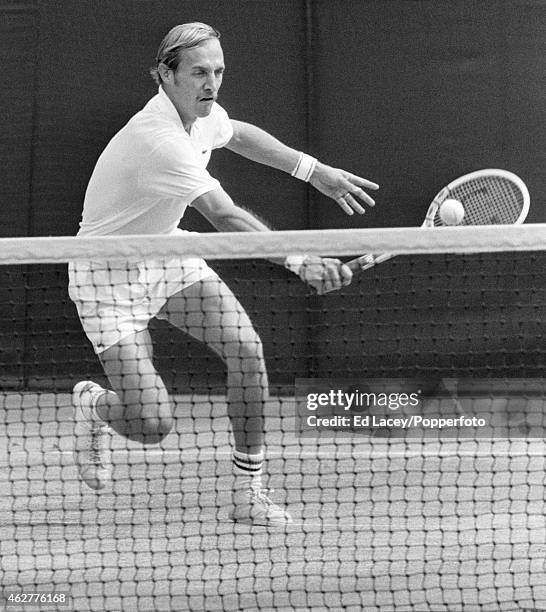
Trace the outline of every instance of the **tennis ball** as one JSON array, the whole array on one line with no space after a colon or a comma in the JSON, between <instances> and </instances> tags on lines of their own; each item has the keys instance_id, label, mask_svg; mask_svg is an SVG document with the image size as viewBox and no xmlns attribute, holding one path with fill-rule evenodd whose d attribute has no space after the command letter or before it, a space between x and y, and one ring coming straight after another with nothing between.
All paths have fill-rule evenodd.
<instances>
[{"instance_id":1,"label":"tennis ball","mask_svg":"<svg viewBox=\"0 0 546 612\"><path fill-rule=\"evenodd\" d=\"M440 205L439 215L442 221L447 225L457 225L461 223L464 217L465 212L462 203L456 199L448 198Z\"/></svg>"}]
</instances>

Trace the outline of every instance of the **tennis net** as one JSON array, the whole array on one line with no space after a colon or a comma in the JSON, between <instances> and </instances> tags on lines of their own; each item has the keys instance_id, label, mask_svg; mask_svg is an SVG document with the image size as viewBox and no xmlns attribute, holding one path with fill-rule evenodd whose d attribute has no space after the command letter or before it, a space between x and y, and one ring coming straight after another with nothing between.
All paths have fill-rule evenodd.
<instances>
[{"instance_id":1,"label":"tennis net","mask_svg":"<svg viewBox=\"0 0 546 612\"><path fill-rule=\"evenodd\" d=\"M544 279L546 225L502 228L451 228L195 235L164 237L1 239L0 382L0 595L7 610L152 611L182 610L373 611L388 612L534 610L546 608L546 534L545 349L546 291ZM159 444L145 446L114 433L109 437L113 481L97 492L81 481L74 462L72 385L84 379L108 386L101 363L86 338L68 289L68 261L98 261L112 276L88 275L90 291L112 290L122 278L135 280L134 263L173 255L204 256L241 302L262 340L271 391L265 407L266 478L273 500L292 514L293 523L277 529L232 522L227 515L232 493L232 434L227 414L226 365L219 356L160 317L149 322L156 366L176 408L173 429ZM290 272L265 260L295 253L316 253L348 259L364 251L403 253L398 257L356 276L351 285L335 293L318 296ZM195 300L190 319L207 310L206 300ZM141 298L136 291L122 296L130 305ZM144 266L139 276L151 282Z\"/></svg>"}]
</instances>

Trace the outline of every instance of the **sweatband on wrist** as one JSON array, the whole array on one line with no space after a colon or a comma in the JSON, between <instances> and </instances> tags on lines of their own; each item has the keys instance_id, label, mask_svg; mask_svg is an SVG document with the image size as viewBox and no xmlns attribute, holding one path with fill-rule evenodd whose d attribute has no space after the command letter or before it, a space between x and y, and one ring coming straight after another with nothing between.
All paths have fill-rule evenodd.
<instances>
[{"instance_id":1,"label":"sweatband on wrist","mask_svg":"<svg viewBox=\"0 0 546 612\"><path fill-rule=\"evenodd\" d=\"M297 275L299 274L307 256L305 255L291 255L286 257L284 264L287 269L291 271Z\"/></svg>"},{"instance_id":2,"label":"sweatband on wrist","mask_svg":"<svg viewBox=\"0 0 546 612\"><path fill-rule=\"evenodd\" d=\"M291 175L296 178L304 181L309 182L317 164L317 159L310 156L302 152L301 152L299 156L298 161Z\"/></svg>"}]
</instances>

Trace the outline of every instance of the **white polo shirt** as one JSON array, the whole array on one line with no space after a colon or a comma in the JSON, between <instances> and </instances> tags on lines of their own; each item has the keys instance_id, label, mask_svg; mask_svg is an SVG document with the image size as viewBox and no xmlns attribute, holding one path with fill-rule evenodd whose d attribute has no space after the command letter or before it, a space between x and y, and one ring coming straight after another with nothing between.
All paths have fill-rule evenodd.
<instances>
[{"instance_id":1,"label":"white polo shirt","mask_svg":"<svg viewBox=\"0 0 546 612\"><path fill-rule=\"evenodd\" d=\"M172 102L160 86L158 94L115 135L97 161L86 192L79 235L140 234L168 234L175 231L188 205L199 196L220 186L219 182L211 176L206 169L212 149L222 147L231 139L233 132L231 123L225 110L215 102L208 117L197 118L188 135Z\"/></svg>"}]
</instances>

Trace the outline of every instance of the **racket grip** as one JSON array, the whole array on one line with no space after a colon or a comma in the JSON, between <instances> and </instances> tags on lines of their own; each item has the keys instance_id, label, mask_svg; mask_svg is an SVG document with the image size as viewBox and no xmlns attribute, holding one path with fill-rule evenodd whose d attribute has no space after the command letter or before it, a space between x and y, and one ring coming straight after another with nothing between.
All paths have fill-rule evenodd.
<instances>
[{"instance_id":1,"label":"racket grip","mask_svg":"<svg viewBox=\"0 0 546 612\"><path fill-rule=\"evenodd\" d=\"M395 256L393 253L386 253L375 255L370 253L346 262L345 263L351 270L354 273L366 270ZM335 289L330 289L322 293L322 295L329 293Z\"/></svg>"},{"instance_id":2,"label":"racket grip","mask_svg":"<svg viewBox=\"0 0 546 612\"><path fill-rule=\"evenodd\" d=\"M372 268L376 265L394 257L394 254L389 253L385 253L377 255L372 254L368 253L361 256L355 259L346 262L346 264L353 272L362 271Z\"/></svg>"}]
</instances>

